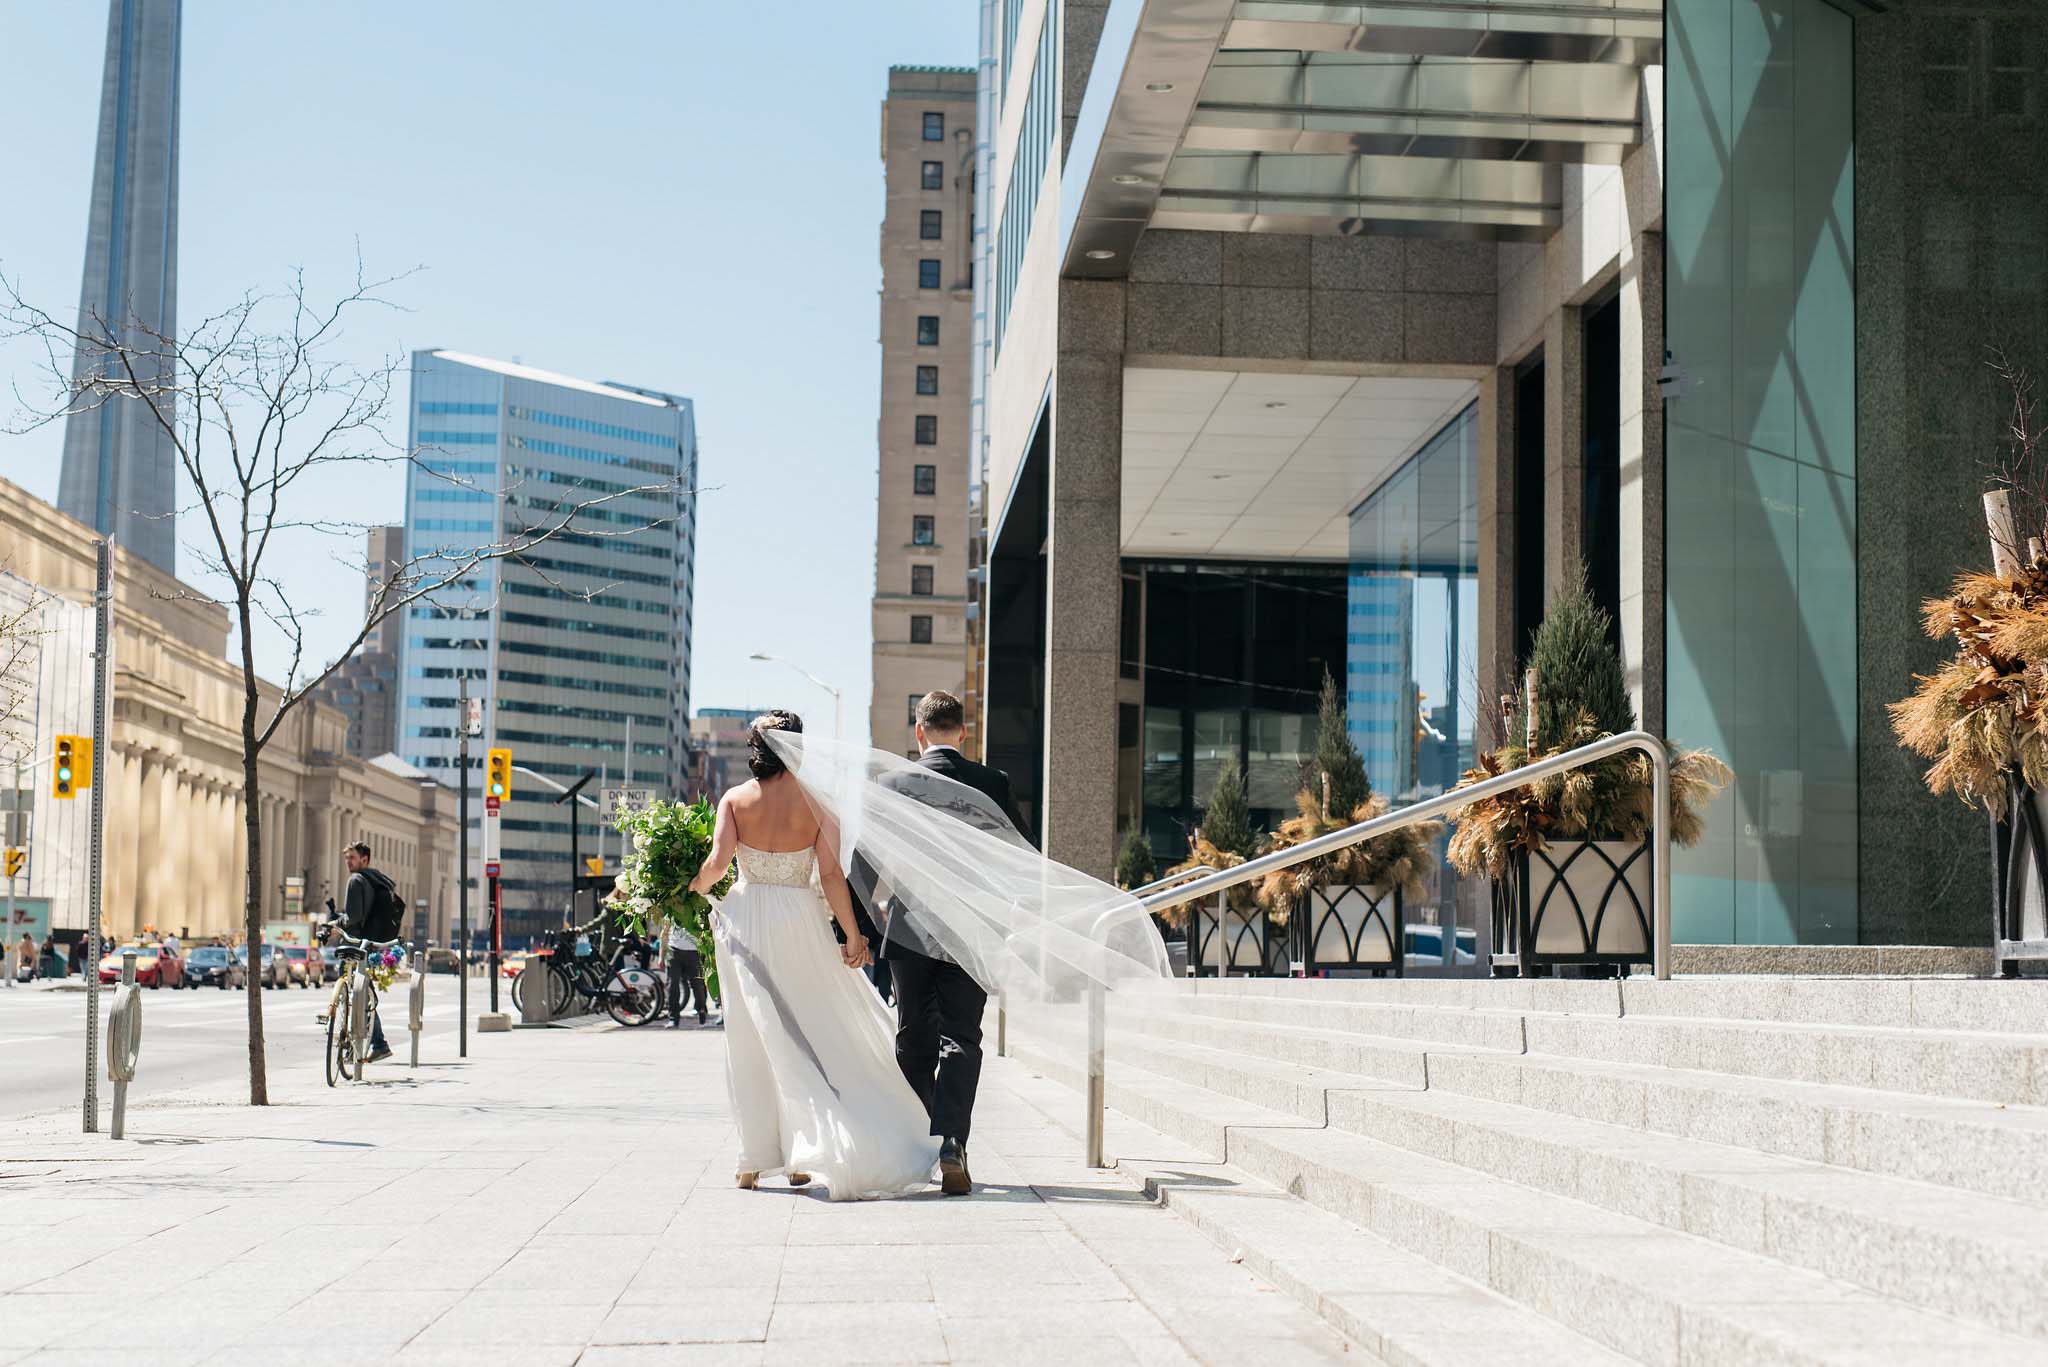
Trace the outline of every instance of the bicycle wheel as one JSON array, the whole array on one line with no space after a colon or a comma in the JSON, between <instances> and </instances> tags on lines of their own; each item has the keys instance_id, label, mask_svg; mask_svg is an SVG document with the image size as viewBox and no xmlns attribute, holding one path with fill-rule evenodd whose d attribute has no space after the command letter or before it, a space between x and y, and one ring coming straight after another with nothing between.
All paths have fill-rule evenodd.
<instances>
[{"instance_id":1,"label":"bicycle wheel","mask_svg":"<svg viewBox=\"0 0 2048 1367\"><path fill-rule=\"evenodd\" d=\"M651 975L641 969L627 969L616 973L604 988L603 996L608 1014L620 1025L631 1027L642 1025L658 1014L660 1001Z\"/></svg>"},{"instance_id":2,"label":"bicycle wheel","mask_svg":"<svg viewBox=\"0 0 2048 1367\"><path fill-rule=\"evenodd\" d=\"M347 1021L353 1080L362 1081L368 1046L369 995L373 990L366 977L356 984L350 995L350 1007Z\"/></svg>"},{"instance_id":3,"label":"bicycle wheel","mask_svg":"<svg viewBox=\"0 0 2048 1367\"><path fill-rule=\"evenodd\" d=\"M330 1006L326 1029L325 1062L325 1074L327 1085L331 1088L336 1086L339 1078L346 1070L344 1051L346 1043L346 1028L343 1022L343 1015L347 1002L346 988Z\"/></svg>"},{"instance_id":4,"label":"bicycle wheel","mask_svg":"<svg viewBox=\"0 0 2048 1367\"><path fill-rule=\"evenodd\" d=\"M530 965L523 968L513 977L510 990L511 1001L515 1013L523 1017L525 1012L524 1003L524 991Z\"/></svg>"},{"instance_id":5,"label":"bicycle wheel","mask_svg":"<svg viewBox=\"0 0 2048 1367\"><path fill-rule=\"evenodd\" d=\"M547 979L551 992L551 1018L561 1018L569 1013L575 994L575 985L569 972L557 965L549 964Z\"/></svg>"}]
</instances>

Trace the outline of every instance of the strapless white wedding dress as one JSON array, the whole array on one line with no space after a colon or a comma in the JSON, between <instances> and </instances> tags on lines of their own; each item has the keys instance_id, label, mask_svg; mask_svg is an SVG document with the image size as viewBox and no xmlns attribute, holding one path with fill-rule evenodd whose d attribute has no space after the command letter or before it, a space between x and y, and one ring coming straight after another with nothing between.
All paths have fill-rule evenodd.
<instances>
[{"instance_id":1,"label":"strapless white wedding dress","mask_svg":"<svg viewBox=\"0 0 2048 1367\"><path fill-rule=\"evenodd\" d=\"M717 908L714 925L727 1043L728 1084L739 1135L738 1171L809 1173L836 1200L884 1198L922 1190L929 1185L941 1141L929 1134L929 1116L896 1065L892 1016L863 974L845 967L829 925L830 913L816 882L813 851L770 852L738 845L739 882Z\"/></svg>"}]
</instances>

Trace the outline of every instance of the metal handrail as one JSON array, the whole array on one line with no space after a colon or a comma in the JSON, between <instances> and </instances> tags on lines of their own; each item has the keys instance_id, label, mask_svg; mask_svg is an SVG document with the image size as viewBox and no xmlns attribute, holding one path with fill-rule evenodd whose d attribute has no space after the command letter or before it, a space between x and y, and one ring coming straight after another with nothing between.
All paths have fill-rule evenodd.
<instances>
[{"instance_id":1,"label":"metal handrail","mask_svg":"<svg viewBox=\"0 0 2048 1367\"><path fill-rule=\"evenodd\" d=\"M1669 979L1671 954L1670 860L1670 759L1664 740L1637 729L1600 739L1468 786L1464 786L1293 846L1140 898L1149 914L1225 891L1268 874L1419 823L1455 812L1475 802L1529 786L1533 782L1632 750L1646 753L1652 765L1652 968L1655 979ZM1089 993L1086 1161L1090 1167L1103 1167L1103 1112L1105 1104L1106 1000L1098 983Z\"/></svg>"},{"instance_id":2,"label":"metal handrail","mask_svg":"<svg viewBox=\"0 0 2048 1367\"><path fill-rule=\"evenodd\" d=\"M1129 891L1132 896L1143 898L1147 895L1181 880L1201 875L1222 872L1214 866L1206 864L1198 864L1179 869L1151 882Z\"/></svg>"}]
</instances>

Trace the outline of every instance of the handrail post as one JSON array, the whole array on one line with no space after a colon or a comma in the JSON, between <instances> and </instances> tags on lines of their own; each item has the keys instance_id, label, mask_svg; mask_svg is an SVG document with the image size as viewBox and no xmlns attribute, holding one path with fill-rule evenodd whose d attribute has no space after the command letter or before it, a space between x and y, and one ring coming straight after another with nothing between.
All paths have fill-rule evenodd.
<instances>
[{"instance_id":1,"label":"handrail post","mask_svg":"<svg viewBox=\"0 0 2048 1367\"><path fill-rule=\"evenodd\" d=\"M1658 743L1640 746L1650 758L1653 774L1653 838L1652 861L1653 978L1661 981L1670 979L1672 954L1670 762L1665 745Z\"/></svg>"},{"instance_id":2,"label":"handrail post","mask_svg":"<svg viewBox=\"0 0 2048 1367\"><path fill-rule=\"evenodd\" d=\"M996 1053L998 1057L1007 1057L1007 995L999 989L997 999Z\"/></svg>"},{"instance_id":3,"label":"handrail post","mask_svg":"<svg viewBox=\"0 0 2048 1367\"><path fill-rule=\"evenodd\" d=\"M1106 1012L1105 989L1099 981L1091 981L1088 990L1088 1045L1086 1115L1086 1165L1092 1168L1105 1168L1104 1144Z\"/></svg>"}]
</instances>

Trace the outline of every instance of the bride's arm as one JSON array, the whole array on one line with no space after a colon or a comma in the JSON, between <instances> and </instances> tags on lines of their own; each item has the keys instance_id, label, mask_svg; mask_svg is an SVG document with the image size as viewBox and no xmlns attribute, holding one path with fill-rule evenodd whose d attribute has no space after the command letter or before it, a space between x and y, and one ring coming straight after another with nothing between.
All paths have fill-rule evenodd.
<instances>
[{"instance_id":1,"label":"bride's arm","mask_svg":"<svg viewBox=\"0 0 2048 1367\"><path fill-rule=\"evenodd\" d=\"M735 854L738 843L736 825L729 811L729 796L721 798L716 815L712 849L696 877L691 882L690 891L701 894L708 893L723 877Z\"/></svg>"},{"instance_id":2,"label":"bride's arm","mask_svg":"<svg viewBox=\"0 0 2048 1367\"><path fill-rule=\"evenodd\" d=\"M846 944L842 956L849 967L859 968L872 961L869 945L859 928L853 912L848 884L834 844L826 830L821 826L815 845L821 889L829 908L846 938Z\"/></svg>"}]
</instances>

